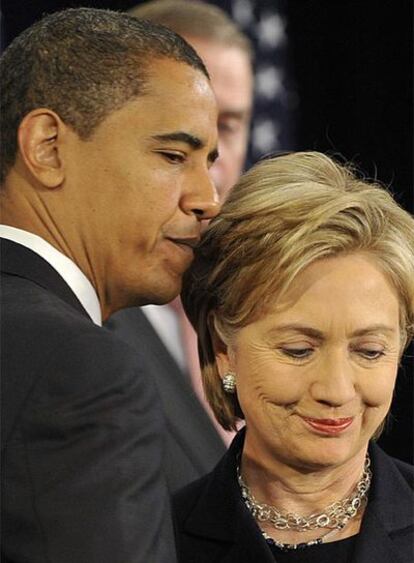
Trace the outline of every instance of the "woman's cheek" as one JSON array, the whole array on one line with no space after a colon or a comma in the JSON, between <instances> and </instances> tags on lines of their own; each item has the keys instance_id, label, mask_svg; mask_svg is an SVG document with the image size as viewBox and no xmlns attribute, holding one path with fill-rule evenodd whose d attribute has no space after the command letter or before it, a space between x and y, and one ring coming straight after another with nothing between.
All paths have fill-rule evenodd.
<instances>
[{"instance_id":1,"label":"woman's cheek","mask_svg":"<svg viewBox=\"0 0 414 563\"><path fill-rule=\"evenodd\" d=\"M239 401L244 397L247 399L255 397L262 401L273 403L276 405L285 405L294 403L299 401L306 392L306 382L307 378L305 373L298 373L297 366L293 366L288 362L283 362L277 359L274 351L249 354L244 362L242 357L236 368L238 385Z\"/></svg>"},{"instance_id":2,"label":"woman's cheek","mask_svg":"<svg viewBox=\"0 0 414 563\"><path fill-rule=\"evenodd\" d=\"M361 399L366 405L374 407L389 406L392 400L395 384L397 370L395 367L395 374L390 370L385 370L385 373L379 374L366 374L364 378L359 383Z\"/></svg>"}]
</instances>

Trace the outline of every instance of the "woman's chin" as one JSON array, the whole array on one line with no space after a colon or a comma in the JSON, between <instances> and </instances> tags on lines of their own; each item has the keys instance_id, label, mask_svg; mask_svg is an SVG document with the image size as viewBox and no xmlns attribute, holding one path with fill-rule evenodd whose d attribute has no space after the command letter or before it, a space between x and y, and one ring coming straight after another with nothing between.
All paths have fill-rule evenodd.
<instances>
[{"instance_id":1,"label":"woman's chin","mask_svg":"<svg viewBox=\"0 0 414 563\"><path fill-rule=\"evenodd\" d=\"M306 447L305 443L298 444L296 448L291 448L293 465L312 471L326 469L341 466L356 456L358 456L361 451L366 449L367 443L358 445L353 441L342 439L330 439L332 440L314 441Z\"/></svg>"},{"instance_id":2,"label":"woman's chin","mask_svg":"<svg viewBox=\"0 0 414 563\"><path fill-rule=\"evenodd\" d=\"M340 466L348 461L352 456L348 452L338 451L327 451L322 454L308 458L303 460L308 468L314 470L320 470L332 468Z\"/></svg>"}]
</instances>

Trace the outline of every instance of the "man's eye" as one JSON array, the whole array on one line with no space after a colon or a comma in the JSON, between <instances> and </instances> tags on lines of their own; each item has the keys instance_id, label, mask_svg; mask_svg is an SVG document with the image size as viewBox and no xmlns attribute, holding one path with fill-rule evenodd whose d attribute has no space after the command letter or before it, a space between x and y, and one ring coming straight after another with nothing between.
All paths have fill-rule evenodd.
<instances>
[{"instance_id":1,"label":"man's eye","mask_svg":"<svg viewBox=\"0 0 414 563\"><path fill-rule=\"evenodd\" d=\"M236 133L241 125L237 122L235 121L231 122L219 122L218 125L218 131L222 133Z\"/></svg>"},{"instance_id":2,"label":"man's eye","mask_svg":"<svg viewBox=\"0 0 414 563\"><path fill-rule=\"evenodd\" d=\"M182 153L171 151L159 151L159 152L168 162L175 163L180 164L178 163L183 163L185 160L185 155Z\"/></svg>"},{"instance_id":3,"label":"man's eye","mask_svg":"<svg viewBox=\"0 0 414 563\"><path fill-rule=\"evenodd\" d=\"M313 350L312 348L281 348L282 352L289 357L295 359L306 359L312 354Z\"/></svg>"}]
</instances>

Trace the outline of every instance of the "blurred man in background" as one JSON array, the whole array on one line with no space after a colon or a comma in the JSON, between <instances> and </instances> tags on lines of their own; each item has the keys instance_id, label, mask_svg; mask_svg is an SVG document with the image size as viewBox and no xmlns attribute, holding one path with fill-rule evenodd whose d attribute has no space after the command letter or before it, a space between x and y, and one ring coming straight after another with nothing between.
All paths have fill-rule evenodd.
<instances>
[{"instance_id":1,"label":"blurred man in background","mask_svg":"<svg viewBox=\"0 0 414 563\"><path fill-rule=\"evenodd\" d=\"M161 395L168 424L167 449L169 460L166 469L171 490L175 490L211 470L234 434L222 430L216 423L211 411L204 398L199 369L196 336L182 309L180 301L176 300L168 306L149 306L142 309L135 308L119 312L110 319L108 326L127 342L145 350ZM222 201L242 172L247 148L253 97L252 49L249 41L227 14L218 7L199 2L187 2L183 0L155 0L133 8L129 13L138 18L162 24L183 36L196 50L207 66L218 105L219 157L209 171Z\"/></svg>"}]
</instances>

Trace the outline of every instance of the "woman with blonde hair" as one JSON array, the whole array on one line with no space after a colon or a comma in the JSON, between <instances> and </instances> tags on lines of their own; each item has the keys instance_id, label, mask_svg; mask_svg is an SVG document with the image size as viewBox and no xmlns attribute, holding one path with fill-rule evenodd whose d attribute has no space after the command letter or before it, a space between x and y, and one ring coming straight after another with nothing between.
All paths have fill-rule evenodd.
<instances>
[{"instance_id":1,"label":"woman with blonde hair","mask_svg":"<svg viewBox=\"0 0 414 563\"><path fill-rule=\"evenodd\" d=\"M193 263L184 280L182 298L187 313L197 331L205 392L221 426L235 429L240 420L246 421L230 448L213 472L183 489L176 498L179 555L181 563L314 562L394 563L413 562L413 467L386 455L375 443L391 404L399 362L414 329L414 221L381 185L361 179L351 168L317 152L301 152L264 160L247 172L233 189L219 217L213 220L204 234Z\"/></svg>"}]
</instances>

